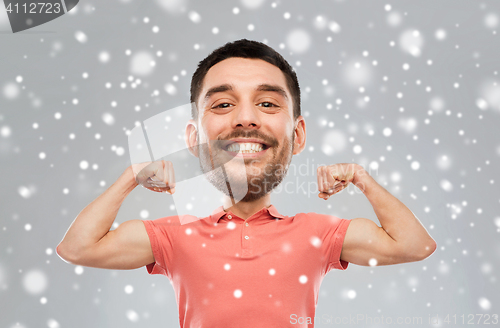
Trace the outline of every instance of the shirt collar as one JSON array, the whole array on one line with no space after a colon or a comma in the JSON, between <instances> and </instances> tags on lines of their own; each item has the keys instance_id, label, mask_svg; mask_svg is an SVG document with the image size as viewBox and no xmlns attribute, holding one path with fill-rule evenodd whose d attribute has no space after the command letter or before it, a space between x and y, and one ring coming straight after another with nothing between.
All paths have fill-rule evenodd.
<instances>
[{"instance_id":1,"label":"shirt collar","mask_svg":"<svg viewBox=\"0 0 500 328\"><path fill-rule=\"evenodd\" d=\"M285 217L286 216L280 214L274 205L270 205L268 208L264 207L260 210L248 218L274 219L276 218L279 219L284 219ZM213 212L210 216L211 221L212 223L216 223L224 216L230 214L234 215L231 211L225 212L222 205L216 209Z\"/></svg>"}]
</instances>

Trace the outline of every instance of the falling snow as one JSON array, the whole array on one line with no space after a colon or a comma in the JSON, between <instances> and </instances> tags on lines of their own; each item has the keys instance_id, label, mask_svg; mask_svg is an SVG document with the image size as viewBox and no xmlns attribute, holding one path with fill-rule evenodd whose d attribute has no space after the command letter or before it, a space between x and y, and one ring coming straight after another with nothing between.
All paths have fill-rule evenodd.
<instances>
[{"instance_id":1,"label":"falling snow","mask_svg":"<svg viewBox=\"0 0 500 328\"><path fill-rule=\"evenodd\" d=\"M235 298L241 298L243 293L242 292L241 290L237 289L236 289L233 294Z\"/></svg>"},{"instance_id":2,"label":"falling snow","mask_svg":"<svg viewBox=\"0 0 500 328\"><path fill-rule=\"evenodd\" d=\"M424 39L420 31L412 29L410 30L406 30L401 33L399 37L399 45L402 50L407 53L415 57L419 57L422 53L422 48L424 44Z\"/></svg>"},{"instance_id":3,"label":"falling snow","mask_svg":"<svg viewBox=\"0 0 500 328\"><path fill-rule=\"evenodd\" d=\"M78 42L82 43L86 43L88 41L88 37L87 36L84 32L80 31L76 31L78 32L75 32L75 38Z\"/></svg>"},{"instance_id":4,"label":"falling snow","mask_svg":"<svg viewBox=\"0 0 500 328\"><path fill-rule=\"evenodd\" d=\"M24 274L22 282L24 288L27 293L31 294L36 295L40 294L46 290L48 286L48 279L46 274L42 271L38 269L34 269Z\"/></svg>"},{"instance_id":5,"label":"falling snow","mask_svg":"<svg viewBox=\"0 0 500 328\"><path fill-rule=\"evenodd\" d=\"M382 258L370 257L363 267L350 262L348 272L333 270L325 276L320 288L316 315L338 315L362 312L396 317L402 313L425 318L439 314L441 322L431 327L446 327L441 318L448 313L498 314L500 199L498 195L500 144L497 133L500 117L500 79L498 67L500 12L492 2L464 2L459 8L449 0L440 8L429 2L418 8L402 2L371 2L361 7L359 3L340 0L314 5L268 0L242 0L205 6L190 0L156 0L141 8L134 0L120 0L113 4L79 4L64 17L41 27L39 32L8 35L9 21L5 11L0 10L0 25L6 34L0 44L5 51L0 75L0 161L4 171L0 233L0 293L18 309L29 304L33 311L29 318L14 310L1 314L2 328L65 327L69 321L74 328L98 326L104 312L109 325L178 326L174 290L163 280L152 280L145 271L104 270L66 263L56 254L56 247L81 209L111 186L131 162L131 150L127 142L131 131L158 113L189 102L189 82L199 60L229 40L244 38L262 41L280 52L296 71L301 88L301 110L307 126L307 146L294 160L285 181L292 192L273 195L273 203L282 213L318 212L350 219L365 216L381 226L364 194L349 189L323 202L313 190L317 165L358 162L377 182L406 205L439 244L434 254L420 262L385 267ZM209 214L220 204L207 204L203 196L191 192L186 202L173 201L170 195L137 188L126 198L111 228L129 220L152 220L196 209ZM215 296L218 290L237 305L252 296L238 254L212 264L228 281L228 286L207 285ZM260 273L259 279L288 280L287 288L313 288L319 283L305 266L289 270L271 262ZM279 245L278 256L290 257L305 249L313 256L328 246L328 237L319 232L306 236L300 245L291 240ZM217 225L223 233L241 238L242 223L235 220ZM160 120L162 128L174 129L183 127L174 114ZM194 228L182 227L179 233L189 240L200 232ZM171 139L160 137L159 147L183 140L182 132ZM278 293L268 291L273 306L286 306ZM203 252L216 248L216 239L195 246ZM102 29L111 22L103 13L113 11L112 23L120 29ZM147 151L140 160L151 160ZM213 307L213 300L207 299L203 303ZM171 309L162 314L155 307ZM146 142L154 142L155 130ZM93 22L84 28L79 22Z\"/></svg>"},{"instance_id":6,"label":"falling snow","mask_svg":"<svg viewBox=\"0 0 500 328\"><path fill-rule=\"evenodd\" d=\"M130 61L130 72L135 75L141 76L145 76L149 75L153 72L155 67L154 62L155 64L153 55L146 51L142 51L134 54Z\"/></svg>"},{"instance_id":7,"label":"falling snow","mask_svg":"<svg viewBox=\"0 0 500 328\"><path fill-rule=\"evenodd\" d=\"M300 29L295 29L297 30L292 30L288 35L286 39L286 42L289 48L294 52L298 54L299 54L306 52L309 48L311 43L311 38L308 33L304 30Z\"/></svg>"}]
</instances>

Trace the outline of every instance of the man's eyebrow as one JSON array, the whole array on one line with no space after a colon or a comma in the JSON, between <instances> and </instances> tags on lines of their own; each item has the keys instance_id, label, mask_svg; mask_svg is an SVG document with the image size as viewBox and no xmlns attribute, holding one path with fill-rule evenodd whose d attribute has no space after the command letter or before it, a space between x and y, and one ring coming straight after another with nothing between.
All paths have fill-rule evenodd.
<instances>
[{"instance_id":1,"label":"man's eyebrow","mask_svg":"<svg viewBox=\"0 0 500 328\"><path fill-rule=\"evenodd\" d=\"M223 92L230 91L234 90L233 89L232 85L228 84L223 84L211 88L207 91L204 97L205 100L209 99L213 94Z\"/></svg>"},{"instance_id":2,"label":"man's eyebrow","mask_svg":"<svg viewBox=\"0 0 500 328\"><path fill-rule=\"evenodd\" d=\"M266 91L275 92L279 94L284 98L288 100L288 97L286 91L280 86L276 85L264 84L260 84L256 90L259 91Z\"/></svg>"},{"instance_id":3,"label":"man's eyebrow","mask_svg":"<svg viewBox=\"0 0 500 328\"><path fill-rule=\"evenodd\" d=\"M265 84L261 84L255 89L258 91L262 91L275 92L279 94L284 98L288 100L288 97L286 92L282 87L278 85ZM223 84L221 85L215 86L209 89L206 93L204 97L205 100L209 99L213 94L235 90L231 84Z\"/></svg>"}]
</instances>

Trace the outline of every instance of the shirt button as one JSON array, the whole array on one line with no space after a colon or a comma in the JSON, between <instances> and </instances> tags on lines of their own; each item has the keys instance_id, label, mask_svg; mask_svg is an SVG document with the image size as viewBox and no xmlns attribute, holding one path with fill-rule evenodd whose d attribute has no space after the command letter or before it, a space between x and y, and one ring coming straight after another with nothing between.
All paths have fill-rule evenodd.
<instances>
[{"instance_id":1,"label":"shirt button","mask_svg":"<svg viewBox=\"0 0 500 328\"><path fill-rule=\"evenodd\" d=\"M230 215L228 215L228 219L232 219L232 216Z\"/></svg>"},{"instance_id":2,"label":"shirt button","mask_svg":"<svg viewBox=\"0 0 500 328\"><path fill-rule=\"evenodd\" d=\"M249 236L247 236L243 237L248 240L249 238Z\"/></svg>"},{"instance_id":3,"label":"shirt button","mask_svg":"<svg viewBox=\"0 0 500 328\"><path fill-rule=\"evenodd\" d=\"M244 224L247 226L249 226L249 224L247 223Z\"/></svg>"}]
</instances>

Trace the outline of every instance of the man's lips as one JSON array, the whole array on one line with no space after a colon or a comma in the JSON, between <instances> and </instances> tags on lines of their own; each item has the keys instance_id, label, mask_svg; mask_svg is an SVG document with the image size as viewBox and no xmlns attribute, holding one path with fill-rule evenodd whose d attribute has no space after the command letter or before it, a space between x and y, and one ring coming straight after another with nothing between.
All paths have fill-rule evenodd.
<instances>
[{"instance_id":1,"label":"man's lips","mask_svg":"<svg viewBox=\"0 0 500 328\"><path fill-rule=\"evenodd\" d=\"M253 157L258 157L264 154L269 148L266 148L258 152L236 152L232 151L224 150L232 156L237 157L246 157L244 158Z\"/></svg>"},{"instance_id":2,"label":"man's lips","mask_svg":"<svg viewBox=\"0 0 500 328\"><path fill-rule=\"evenodd\" d=\"M228 140L222 144L222 149L227 150L232 144L236 143L240 144L247 143L252 143L261 144L263 147L263 151L271 146L266 142L260 139L252 138L234 138L236 139L232 139Z\"/></svg>"},{"instance_id":3,"label":"man's lips","mask_svg":"<svg viewBox=\"0 0 500 328\"><path fill-rule=\"evenodd\" d=\"M270 147L268 143L260 139L254 138L237 138L228 140L225 144L221 145L223 150L233 157L239 157L250 158L262 156ZM260 146L254 147L248 147L248 144L255 144ZM234 144L240 144L243 150L239 147ZM260 149L262 147L261 151L255 151L256 149ZM250 150L253 148L255 150ZM246 146L243 144L247 144Z\"/></svg>"}]
</instances>

